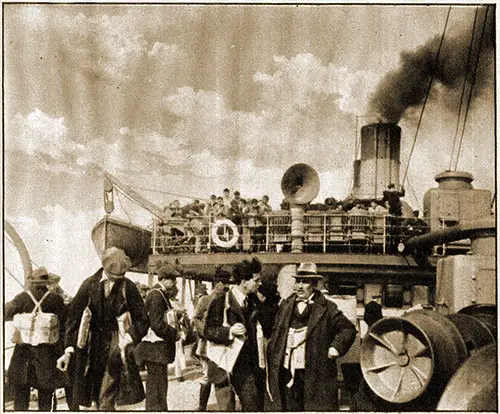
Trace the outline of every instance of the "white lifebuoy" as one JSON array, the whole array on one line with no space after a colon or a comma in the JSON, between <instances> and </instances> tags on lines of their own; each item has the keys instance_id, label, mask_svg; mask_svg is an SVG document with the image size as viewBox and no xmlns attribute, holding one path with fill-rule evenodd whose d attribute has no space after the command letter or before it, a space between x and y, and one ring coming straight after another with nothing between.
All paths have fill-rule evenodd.
<instances>
[{"instance_id":1,"label":"white lifebuoy","mask_svg":"<svg viewBox=\"0 0 500 414\"><path fill-rule=\"evenodd\" d=\"M230 248L234 246L237 242L239 237L239 233L237 227L235 223L228 219L221 219L215 221L212 226L211 234L213 242L218 246L224 248ZM222 234L219 233L219 229L222 229Z\"/></svg>"}]
</instances>

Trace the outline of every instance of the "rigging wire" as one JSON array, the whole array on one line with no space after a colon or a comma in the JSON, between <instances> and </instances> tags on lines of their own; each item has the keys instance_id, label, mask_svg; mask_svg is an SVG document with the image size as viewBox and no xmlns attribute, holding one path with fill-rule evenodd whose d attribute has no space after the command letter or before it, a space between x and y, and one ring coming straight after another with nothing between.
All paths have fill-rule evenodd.
<instances>
[{"instance_id":1,"label":"rigging wire","mask_svg":"<svg viewBox=\"0 0 500 414\"><path fill-rule=\"evenodd\" d=\"M408 180L408 187L410 190L413 196L417 206L418 206L419 210L423 212L423 208L421 204L420 205L420 201L417 196L416 193L414 186L413 186L410 181L410 177L409 174L407 178Z\"/></svg>"},{"instance_id":2,"label":"rigging wire","mask_svg":"<svg viewBox=\"0 0 500 414\"><path fill-rule=\"evenodd\" d=\"M468 55L465 69L465 73L460 100L458 113L453 143L452 150L450 156L449 166L449 170L451 170L454 156L455 148L457 141L460 122L461 116L461 112L466 89L467 81L472 54L473 44L474 40L479 7L476 7L470 42L469 47Z\"/></svg>"},{"instance_id":3,"label":"rigging wire","mask_svg":"<svg viewBox=\"0 0 500 414\"><path fill-rule=\"evenodd\" d=\"M466 124L471 102L472 102L472 95L476 80L477 70L479 63L480 56L486 27L486 21L488 13L489 6L487 6L485 13L481 35L479 43L477 56L474 69L474 73L473 73L471 86L470 88L468 100L462 128L461 135L458 148L457 156L453 170L456 171L458 163L460 156Z\"/></svg>"},{"instance_id":4,"label":"rigging wire","mask_svg":"<svg viewBox=\"0 0 500 414\"><path fill-rule=\"evenodd\" d=\"M410 153L407 166L406 167L402 182L402 186L404 186L407 176L410 163L415 146L420 126L422 121L423 115L430 92L433 83L434 77L434 73L432 73L427 89L425 97L420 115L415 134ZM438 62L442 47L448 23L451 10L451 5L448 10L444 27L437 52L435 58L434 67L436 67Z\"/></svg>"},{"instance_id":5,"label":"rigging wire","mask_svg":"<svg viewBox=\"0 0 500 414\"><path fill-rule=\"evenodd\" d=\"M18 279L8 268L4 267L5 271L22 287L24 290L24 284L19 281Z\"/></svg>"}]
</instances>

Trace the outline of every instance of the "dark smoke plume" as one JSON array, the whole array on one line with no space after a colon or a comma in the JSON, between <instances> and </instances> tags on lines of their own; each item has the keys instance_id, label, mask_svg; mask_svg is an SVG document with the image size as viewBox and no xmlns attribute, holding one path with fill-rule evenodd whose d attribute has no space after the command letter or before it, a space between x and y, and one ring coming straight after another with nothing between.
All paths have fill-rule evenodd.
<instances>
[{"instance_id":1,"label":"dark smoke plume","mask_svg":"<svg viewBox=\"0 0 500 414\"><path fill-rule=\"evenodd\" d=\"M398 69L389 73L382 79L370 100L371 112L376 113L387 122L398 122L403 115L407 108L417 106L424 102L430 79L433 75L433 88L439 83L449 90L456 89L461 90L465 74L472 32L471 25L461 33L457 34L446 33L438 60L436 65L436 56L439 46L441 35L435 37L422 46L411 52L402 52L400 57L401 63ZM494 14L494 7L489 8L482 41L480 41L486 9L484 6L478 13L467 82L469 87L472 82L472 76L479 49L481 50L473 93L473 98L478 96L485 85L493 75L492 64L495 41Z\"/></svg>"}]
</instances>

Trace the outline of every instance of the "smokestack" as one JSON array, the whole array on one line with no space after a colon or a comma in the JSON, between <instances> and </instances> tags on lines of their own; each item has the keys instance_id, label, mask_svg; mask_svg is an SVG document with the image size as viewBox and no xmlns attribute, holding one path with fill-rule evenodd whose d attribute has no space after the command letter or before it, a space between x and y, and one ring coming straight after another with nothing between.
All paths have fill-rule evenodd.
<instances>
[{"instance_id":1,"label":"smokestack","mask_svg":"<svg viewBox=\"0 0 500 414\"><path fill-rule=\"evenodd\" d=\"M492 65L494 61L493 57L495 40L494 17L494 7L487 6L480 9L477 16L474 38L471 49L472 25L468 26L460 34L445 34L438 62L436 57L441 39L441 34L435 37L414 51L410 52L403 52L400 57L400 67L396 70L387 74L382 80L371 98L370 103L371 112L377 113L384 121L397 123L408 108L418 106L423 103L431 78L434 80L433 89L438 82L448 90L456 89L461 91L464 77L467 76L468 92L472 83L474 83L473 98L479 97L484 86L493 75ZM478 66L474 82L473 78L474 66L477 60ZM469 52L471 48L469 69L466 75L466 69Z\"/></svg>"},{"instance_id":2,"label":"smokestack","mask_svg":"<svg viewBox=\"0 0 500 414\"><path fill-rule=\"evenodd\" d=\"M366 125L361 128L361 158L355 161L354 172L354 185L351 196L357 199L363 199L382 198L384 189L385 191L389 184L394 184L397 190L401 190L399 178L400 168L400 152L401 128L397 125L393 123L376 123Z\"/></svg>"}]
</instances>

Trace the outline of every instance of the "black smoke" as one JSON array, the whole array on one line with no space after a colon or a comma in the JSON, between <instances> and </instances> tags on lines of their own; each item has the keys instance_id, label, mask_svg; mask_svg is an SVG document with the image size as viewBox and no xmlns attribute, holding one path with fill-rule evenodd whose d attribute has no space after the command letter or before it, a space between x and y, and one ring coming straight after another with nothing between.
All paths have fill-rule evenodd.
<instances>
[{"instance_id":1,"label":"black smoke","mask_svg":"<svg viewBox=\"0 0 500 414\"><path fill-rule=\"evenodd\" d=\"M493 78L493 58L495 42L494 7L489 6L479 9L472 48L470 46L472 31L472 23L463 28L462 32L445 34L439 58L436 63L436 56L441 39L441 35L436 36L414 51L401 53L400 59L401 63L398 69L389 73L384 77L371 97L370 102L370 111L376 113L387 122L398 122L408 108L421 105L424 101L431 78L433 77L433 89L440 83L447 90L461 90L466 70L469 49L471 49L471 60L467 77L468 91L473 81L474 64L480 51L472 98L479 96L483 87Z\"/></svg>"}]
</instances>

